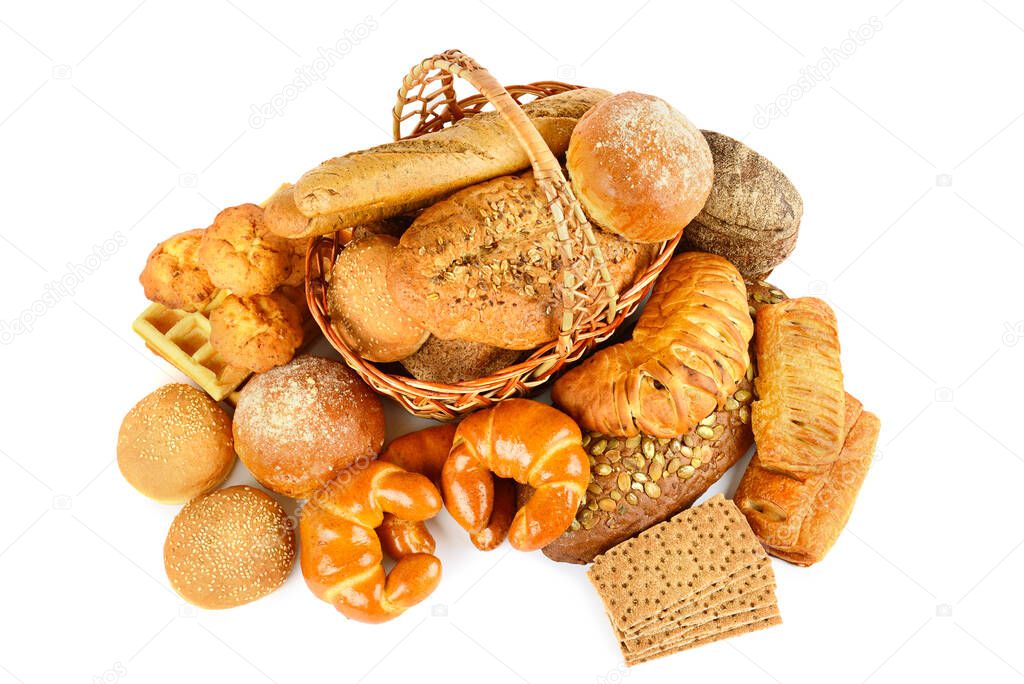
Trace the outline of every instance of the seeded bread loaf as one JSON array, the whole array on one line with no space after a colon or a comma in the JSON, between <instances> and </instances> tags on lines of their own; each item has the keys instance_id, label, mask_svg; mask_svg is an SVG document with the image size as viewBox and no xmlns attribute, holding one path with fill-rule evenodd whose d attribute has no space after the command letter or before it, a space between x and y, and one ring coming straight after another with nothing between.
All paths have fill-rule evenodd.
<instances>
[{"instance_id":1,"label":"seeded bread loaf","mask_svg":"<svg viewBox=\"0 0 1024 684\"><path fill-rule=\"evenodd\" d=\"M464 340L508 349L529 350L557 338L562 312L558 291L551 285L560 268L561 256L557 240L555 220L531 172L497 178L460 191L423 211L400 239L399 247L392 253L388 268L388 285L394 299L406 314L438 338ZM651 262L658 245L634 243L605 231L593 231L608 266L613 286L622 291Z\"/></svg>"},{"instance_id":2,"label":"seeded bread loaf","mask_svg":"<svg viewBox=\"0 0 1024 684\"><path fill-rule=\"evenodd\" d=\"M428 382L444 384L453 384L490 375L515 363L523 357L524 353L520 351L504 349L483 344L458 340L445 340L431 335L417 352L401 360L403 367L416 379Z\"/></svg>"},{"instance_id":3,"label":"seeded bread loaf","mask_svg":"<svg viewBox=\"0 0 1024 684\"><path fill-rule=\"evenodd\" d=\"M300 212L309 217L332 214L342 226L354 226L401 214L429 205L458 190L486 180L525 169L530 165L529 157L498 113L484 113L461 121L448 128L412 139L402 140L328 160L304 175L295 185L294 202ZM568 147L571 134L579 118L596 103L611 94L604 90L587 88L570 91L527 103L523 109L555 155L562 155ZM318 226L310 225L308 230L320 230ZM311 232L290 237L309 236Z\"/></svg>"},{"instance_id":4,"label":"seeded bread loaf","mask_svg":"<svg viewBox=\"0 0 1024 684\"><path fill-rule=\"evenodd\" d=\"M575 563L587 563L610 548L690 506L733 465L740 459L753 444L750 417L755 367L752 363L723 408L705 418L693 432L673 439L658 439L647 435L619 438L593 433L584 436L584 445L591 462L591 479L586 496L569 530L542 551L552 560ZM761 306L786 299L781 291L765 283L747 281L746 285L751 315ZM529 491L521 488L520 499L528 498Z\"/></svg>"}]
</instances>

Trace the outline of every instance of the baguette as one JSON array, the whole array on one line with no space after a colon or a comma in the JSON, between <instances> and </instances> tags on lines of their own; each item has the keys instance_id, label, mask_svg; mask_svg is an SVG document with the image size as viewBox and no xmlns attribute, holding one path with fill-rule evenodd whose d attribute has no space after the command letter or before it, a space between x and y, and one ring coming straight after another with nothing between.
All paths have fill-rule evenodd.
<instances>
[{"instance_id":1,"label":"baguette","mask_svg":"<svg viewBox=\"0 0 1024 684\"><path fill-rule=\"evenodd\" d=\"M294 203L304 216L334 215L331 225L349 227L399 215L431 204L460 189L489 179L523 170L530 165L530 159L500 115L492 112L461 120L451 127L415 138L402 140L328 160L301 177L294 188ZM556 156L562 155L568 147L570 137L578 119L596 103L611 95L605 90L586 88L574 90L530 102L522 107ZM289 237L307 237L322 229L322 224L310 223L303 234Z\"/></svg>"}]
</instances>

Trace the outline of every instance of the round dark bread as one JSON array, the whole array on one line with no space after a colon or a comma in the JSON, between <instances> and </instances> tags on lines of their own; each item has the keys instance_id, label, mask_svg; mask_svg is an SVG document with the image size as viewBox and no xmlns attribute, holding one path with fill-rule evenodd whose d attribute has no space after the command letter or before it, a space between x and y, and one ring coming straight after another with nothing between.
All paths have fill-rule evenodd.
<instances>
[{"instance_id":1,"label":"round dark bread","mask_svg":"<svg viewBox=\"0 0 1024 684\"><path fill-rule=\"evenodd\" d=\"M711 151L714 162L714 180L710 194L701 212L685 228L679 251L705 251L728 258L746 278L764 278L791 253L795 246L803 210L802 198L792 183L770 160L733 138L713 131L702 131Z\"/></svg>"}]
</instances>

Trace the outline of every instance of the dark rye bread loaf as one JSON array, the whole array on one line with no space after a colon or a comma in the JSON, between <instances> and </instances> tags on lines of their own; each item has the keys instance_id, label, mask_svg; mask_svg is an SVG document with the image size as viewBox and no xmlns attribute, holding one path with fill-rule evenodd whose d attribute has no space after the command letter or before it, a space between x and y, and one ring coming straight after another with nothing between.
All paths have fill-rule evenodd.
<instances>
[{"instance_id":1,"label":"dark rye bread loaf","mask_svg":"<svg viewBox=\"0 0 1024 684\"><path fill-rule=\"evenodd\" d=\"M748 451L753 443L750 416L755 369L752 364L724 408L707 417L693 432L674 439L658 439L645 435L627 439L610 437L592 433L584 436L584 446L591 460L591 480L585 500L569 530L542 550L551 560L583 564L612 547L690 506ZM746 286L752 315L762 305L786 299L781 291L765 283L747 281ZM520 503L529 497L530 490L520 487Z\"/></svg>"}]
</instances>

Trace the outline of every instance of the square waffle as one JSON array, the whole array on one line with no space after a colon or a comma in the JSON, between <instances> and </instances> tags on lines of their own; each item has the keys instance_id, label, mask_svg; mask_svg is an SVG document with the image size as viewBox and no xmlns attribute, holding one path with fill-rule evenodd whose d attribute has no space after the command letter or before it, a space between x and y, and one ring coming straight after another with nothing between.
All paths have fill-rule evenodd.
<instances>
[{"instance_id":1,"label":"square waffle","mask_svg":"<svg viewBox=\"0 0 1024 684\"><path fill-rule=\"evenodd\" d=\"M250 370L229 364L215 351L210 343L210 314L228 295L228 291L220 290L201 311L193 313L169 308L157 303L150 304L133 323L132 329L143 338L148 348L180 370L217 401L224 400L243 384L251 374Z\"/></svg>"}]
</instances>

